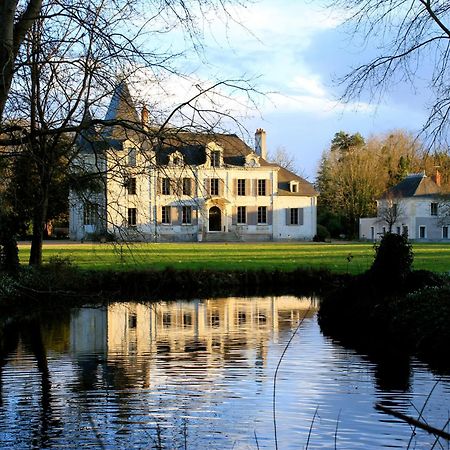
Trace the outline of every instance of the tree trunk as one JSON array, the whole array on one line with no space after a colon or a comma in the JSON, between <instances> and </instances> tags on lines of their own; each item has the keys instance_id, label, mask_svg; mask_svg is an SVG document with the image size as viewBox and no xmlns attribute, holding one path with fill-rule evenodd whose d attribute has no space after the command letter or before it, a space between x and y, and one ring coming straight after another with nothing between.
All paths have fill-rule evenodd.
<instances>
[{"instance_id":1,"label":"tree trunk","mask_svg":"<svg viewBox=\"0 0 450 450\"><path fill-rule=\"evenodd\" d=\"M15 219L12 217L0 214L0 269L9 272L14 272L18 270L19 266L18 251L17 242L15 236Z\"/></svg>"},{"instance_id":2,"label":"tree trunk","mask_svg":"<svg viewBox=\"0 0 450 450\"><path fill-rule=\"evenodd\" d=\"M30 252L29 265L36 266L42 266L42 251L44 228L46 223L49 197L49 182L44 180L42 187L42 200L36 205L33 218L33 232Z\"/></svg>"}]
</instances>

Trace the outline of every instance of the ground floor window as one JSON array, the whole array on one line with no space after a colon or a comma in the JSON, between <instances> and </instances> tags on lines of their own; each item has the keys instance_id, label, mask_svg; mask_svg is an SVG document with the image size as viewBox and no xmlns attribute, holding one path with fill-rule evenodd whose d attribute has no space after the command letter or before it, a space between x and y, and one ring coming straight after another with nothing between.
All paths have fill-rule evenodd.
<instances>
[{"instance_id":1,"label":"ground floor window","mask_svg":"<svg viewBox=\"0 0 450 450\"><path fill-rule=\"evenodd\" d=\"M98 204L88 203L84 205L83 220L83 224L86 225L97 225L99 220Z\"/></svg>"},{"instance_id":2,"label":"ground floor window","mask_svg":"<svg viewBox=\"0 0 450 450\"><path fill-rule=\"evenodd\" d=\"M171 207L169 206L162 206L162 223L165 224L170 224L171 222L171 213L170 215Z\"/></svg>"},{"instance_id":3,"label":"ground floor window","mask_svg":"<svg viewBox=\"0 0 450 450\"><path fill-rule=\"evenodd\" d=\"M402 234L407 237L409 232L408 227L409 226L404 225L402 228Z\"/></svg>"},{"instance_id":4,"label":"ground floor window","mask_svg":"<svg viewBox=\"0 0 450 450\"><path fill-rule=\"evenodd\" d=\"M397 226L396 229L396 234L400 235L401 233L401 227Z\"/></svg>"},{"instance_id":5,"label":"ground floor window","mask_svg":"<svg viewBox=\"0 0 450 450\"><path fill-rule=\"evenodd\" d=\"M128 219L127 223L129 227L135 227L137 224L137 209L135 208L128 208Z\"/></svg>"},{"instance_id":6,"label":"ground floor window","mask_svg":"<svg viewBox=\"0 0 450 450\"><path fill-rule=\"evenodd\" d=\"M424 239L426 236L426 227L424 226L420 226L419 229L419 238Z\"/></svg>"},{"instance_id":7,"label":"ground floor window","mask_svg":"<svg viewBox=\"0 0 450 450\"><path fill-rule=\"evenodd\" d=\"M183 206L182 209L182 223L185 224L191 224L192 222L192 207L190 206Z\"/></svg>"},{"instance_id":8,"label":"ground floor window","mask_svg":"<svg viewBox=\"0 0 450 450\"><path fill-rule=\"evenodd\" d=\"M258 219L258 224L266 224L267 222L267 207L265 206L259 206L258 209L258 216L257 221ZM261 181L265 181L263 180L258 180Z\"/></svg>"},{"instance_id":9,"label":"ground floor window","mask_svg":"<svg viewBox=\"0 0 450 450\"><path fill-rule=\"evenodd\" d=\"M288 225L298 225L299 221L299 217L298 210L297 208L289 208L288 211Z\"/></svg>"},{"instance_id":10,"label":"ground floor window","mask_svg":"<svg viewBox=\"0 0 450 450\"><path fill-rule=\"evenodd\" d=\"M371 239L374 240L375 238L375 229L373 226L370 228L371 234Z\"/></svg>"},{"instance_id":11,"label":"ground floor window","mask_svg":"<svg viewBox=\"0 0 450 450\"><path fill-rule=\"evenodd\" d=\"M450 227L446 226L443 226L442 229L442 238L444 239L448 239L449 235L448 234L448 228Z\"/></svg>"},{"instance_id":12,"label":"ground floor window","mask_svg":"<svg viewBox=\"0 0 450 450\"><path fill-rule=\"evenodd\" d=\"M238 206L237 211L237 223L240 224L245 224L246 222L246 207L244 206Z\"/></svg>"}]
</instances>

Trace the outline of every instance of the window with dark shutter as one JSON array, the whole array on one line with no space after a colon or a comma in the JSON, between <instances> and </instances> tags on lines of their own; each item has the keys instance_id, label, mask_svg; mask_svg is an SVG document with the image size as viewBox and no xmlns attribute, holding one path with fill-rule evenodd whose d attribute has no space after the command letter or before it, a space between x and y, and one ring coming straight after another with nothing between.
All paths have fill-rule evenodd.
<instances>
[{"instance_id":1,"label":"window with dark shutter","mask_svg":"<svg viewBox=\"0 0 450 450\"><path fill-rule=\"evenodd\" d=\"M259 206L258 209L258 219L257 217L258 222L256 223L261 224L266 224L267 222L267 207L265 206Z\"/></svg>"},{"instance_id":2,"label":"window with dark shutter","mask_svg":"<svg viewBox=\"0 0 450 450\"><path fill-rule=\"evenodd\" d=\"M245 224L246 222L246 207L244 206L238 206L237 209L237 223L240 224Z\"/></svg>"}]
</instances>

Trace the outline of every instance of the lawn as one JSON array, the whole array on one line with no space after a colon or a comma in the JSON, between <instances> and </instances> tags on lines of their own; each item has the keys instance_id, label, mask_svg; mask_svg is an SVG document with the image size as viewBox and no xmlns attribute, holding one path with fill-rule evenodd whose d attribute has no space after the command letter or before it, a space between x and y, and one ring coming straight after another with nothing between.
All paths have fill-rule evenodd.
<instances>
[{"instance_id":1,"label":"lawn","mask_svg":"<svg viewBox=\"0 0 450 450\"><path fill-rule=\"evenodd\" d=\"M43 251L44 262L48 262L53 257L69 258L74 264L84 269L100 270L109 269L163 269L169 266L179 269L210 269L223 270L246 269L273 269L290 270L300 267L325 268L338 272L360 273L370 267L374 253L372 243L262 243L255 244L247 243L224 243L220 244L194 243L169 244L165 243L106 244L86 243L45 243ZM450 244L414 244L413 248L415 256L414 269L426 269L438 272L450 272ZM29 251L29 244L19 244L19 255L22 263L26 264Z\"/></svg>"}]
</instances>

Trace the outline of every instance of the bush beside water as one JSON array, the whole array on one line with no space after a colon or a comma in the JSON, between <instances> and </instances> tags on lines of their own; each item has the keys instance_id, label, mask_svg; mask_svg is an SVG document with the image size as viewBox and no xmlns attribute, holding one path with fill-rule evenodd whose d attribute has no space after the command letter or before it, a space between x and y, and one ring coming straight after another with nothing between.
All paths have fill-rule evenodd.
<instances>
[{"instance_id":1,"label":"bush beside water","mask_svg":"<svg viewBox=\"0 0 450 450\"><path fill-rule=\"evenodd\" d=\"M389 351L394 344L402 348L406 352L419 354L436 366L446 370L450 370L450 361L445 356L450 344L450 332L448 326L450 322L450 281L448 277L425 271L411 271L413 256L411 247L406 237L387 233L375 249L376 255L373 266L365 273L355 277L343 286L325 295L319 311L319 323L324 333L347 344L368 351Z\"/></svg>"}]
</instances>

